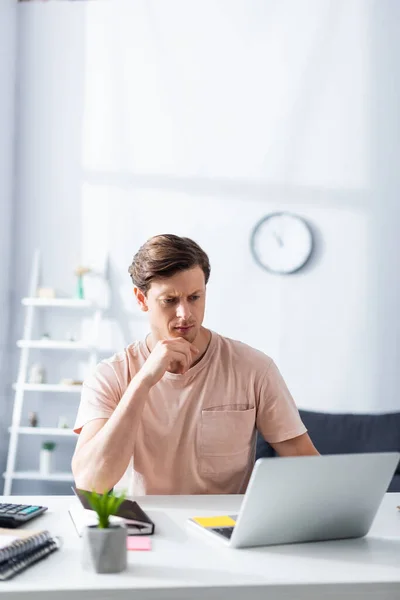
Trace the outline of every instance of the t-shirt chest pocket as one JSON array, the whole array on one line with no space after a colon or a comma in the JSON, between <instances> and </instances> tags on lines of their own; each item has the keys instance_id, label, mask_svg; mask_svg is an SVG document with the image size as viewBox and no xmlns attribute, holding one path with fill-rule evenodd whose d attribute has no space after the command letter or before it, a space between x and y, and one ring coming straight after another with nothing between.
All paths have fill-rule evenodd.
<instances>
[{"instance_id":1,"label":"t-shirt chest pocket","mask_svg":"<svg viewBox=\"0 0 400 600\"><path fill-rule=\"evenodd\" d=\"M246 464L255 429L255 418L256 412L255 407L239 409L237 406L233 407L229 406L202 410L200 436L200 467L202 472L222 471L231 468L234 464L238 467Z\"/></svg>"}]
</instances>

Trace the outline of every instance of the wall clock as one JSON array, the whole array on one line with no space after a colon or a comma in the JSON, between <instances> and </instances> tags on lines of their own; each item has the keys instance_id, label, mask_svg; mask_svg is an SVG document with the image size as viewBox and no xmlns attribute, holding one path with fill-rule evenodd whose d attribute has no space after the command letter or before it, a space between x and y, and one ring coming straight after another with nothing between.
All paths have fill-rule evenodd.
<instances>
[{"instance_id":1,"label":"wall clock","mask_svg":"<svg viewBox=\"0 0 400 600\"><path fill-rule=\"evenodd\" d=\"M299 271L307 262L312 254L313 246L313 237L310 227L303 218L297 215L285 212L269 214L259 221L254 228L251 235L251 249L253 257L259 266L270 272L278 274L289 274Z\"/></svg>"}]
</instances>

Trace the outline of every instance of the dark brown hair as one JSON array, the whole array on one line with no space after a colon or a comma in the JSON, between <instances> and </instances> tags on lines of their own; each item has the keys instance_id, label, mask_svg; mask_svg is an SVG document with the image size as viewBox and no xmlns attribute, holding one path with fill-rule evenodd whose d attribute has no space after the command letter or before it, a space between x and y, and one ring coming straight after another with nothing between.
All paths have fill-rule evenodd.
<instances>
[{"instance_id":1,"label":"dark brown hair","mask_svg":"<svg viewBox=\"0 0 400 600\"><path fill-rule=\"evenodd\" d=\"M198 266L203 270L205 278L206 285L210 275L210 263L207 255L196 242L189 238L181 237L171 234L164 234L152 237L143 245L139 249L133 259L128 271L135 286L139 288L143 293L147 293L153 280L157 278L168 278L179 272Z\"/></svg>"}]
</instances>

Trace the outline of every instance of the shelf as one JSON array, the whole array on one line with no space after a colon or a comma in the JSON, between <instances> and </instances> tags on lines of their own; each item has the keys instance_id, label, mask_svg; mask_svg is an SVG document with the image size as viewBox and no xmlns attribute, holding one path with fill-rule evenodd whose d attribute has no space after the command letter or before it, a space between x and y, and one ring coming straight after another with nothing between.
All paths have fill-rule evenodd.
<instances>
[{"instance_id":1,"label":"shelf","mask_svg":"<svg viewBox=\"0 0 400 600\"><path fill-rule=\"evenodd\" d=\"M92 301L83 299L75 298L45 298L27 297L22 299L22 304L26 306L45 307L52 307L75 308L94 308L94 305Z\"/></svg>"},{"instance_id":2,"label":"shelf","mask_svg":"<svg viewBox=\"0 0 400 600\"><path fill-rule=\"evenodd\" d=\"M68 428L61 428L39 427L17 427L16 430L19 434L33 435L54 436L65 436L69 437L76 436L72 429ZM8 431L11 432L13 428L9 426Z\"/></svg>"},{"instance_id":3,"label":"shelf","mask_svg":"<svg viewBox=\"0 0 400 600\"><path fill-rule=\"evenodd\" d=\"M74 481L72 473L65 473L55 472L45 475L37 471L28 471L24 472L20 471L22 472L3 473L3 477L9 477L12 479L39 480L56 481L63 482Z\"/></svg>"},{"instance_id":4,"label":"shelf","mask_svg":"<svg viewBox=\"0 0 400 600\"><path fill-rule=\"evenodd\" d=\"M21 389L25 391L40 392L51 392L56 393L60 392L65 393L80 393L82 389L82 385L73 385L51 384L28 384L30 383L21 384L13 383L13 389L16 390Z\"/></svg>"},{"instance_id":5,"label":"shelf","mask_svg":"<svg viewBox=\"0 0 400 600\"><path fill-rule=\"evenodd\" d=\"M20 348L52 349L59 350L83 350L88 351L94 347L84 342L65 341L47 340L18 340L16 345Z\"/></svg>"}]
</instances>

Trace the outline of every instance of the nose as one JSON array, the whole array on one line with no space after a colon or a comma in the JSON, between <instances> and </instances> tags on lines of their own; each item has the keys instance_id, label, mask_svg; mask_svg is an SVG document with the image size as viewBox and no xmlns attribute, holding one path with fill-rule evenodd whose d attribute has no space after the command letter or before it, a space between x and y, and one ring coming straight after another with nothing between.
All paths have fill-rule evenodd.
<instances>
[{"instance_id":1,"label":"nose","mask_svg":"<svg viewBox=\"0 0 400 600\"><path fill-rule=\"evenodd\" d=\"M179 318L185 321L185 322L189 320L191 313L189 304L185 301L181 301L178 305L177 307L176 314L177 318Z\"/></svg>"}]
</instances>

